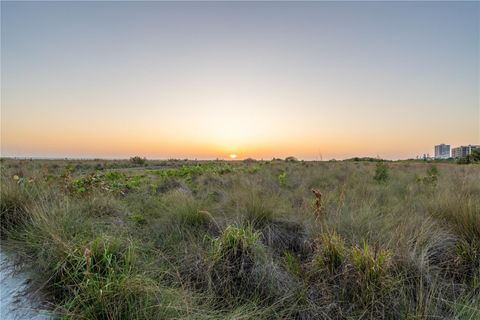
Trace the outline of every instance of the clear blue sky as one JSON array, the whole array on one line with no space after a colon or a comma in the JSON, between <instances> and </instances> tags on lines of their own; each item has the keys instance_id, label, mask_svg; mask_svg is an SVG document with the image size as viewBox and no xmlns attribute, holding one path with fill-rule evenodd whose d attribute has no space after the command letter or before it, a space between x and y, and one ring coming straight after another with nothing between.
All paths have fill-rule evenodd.
<instances>
[{"instance_id":1,"label":"clear blue sky","mask_svg":"<svg viewBox=\"0 0 480 320\"><path fill-rule=\"evenodd\" d=\"M444 143L455 145L480 142L479 80L480 2L216 2L178 3L144 2L2 2L1 7L1 134L3 156L92 157L125 157L138 154L153 158L185 157L218 158L235 152L241 157L265 158L292 155L307 159L324 158L342 158L359 155L404 158L433 151L433 144Z\"/></svg>"}]
</instances>

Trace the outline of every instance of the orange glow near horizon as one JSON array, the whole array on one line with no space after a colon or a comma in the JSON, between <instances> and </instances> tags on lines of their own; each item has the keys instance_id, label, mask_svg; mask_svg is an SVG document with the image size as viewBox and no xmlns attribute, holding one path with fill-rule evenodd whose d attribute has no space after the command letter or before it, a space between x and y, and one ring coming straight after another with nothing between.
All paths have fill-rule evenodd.
<instances>
[{"instance_id":1,"label":"orange glow near horizon","mask_svg":"<svg viewBox=\"0 0 480 320\"><path fill-rule=\"evenodd\" d=\"M32 2L2 1L1 127L1 157L93 158L128 158L136 155L153 159L266 159L292 157L308 160L342 159L358 156L403 159L434 152L434 145L444 143L452 145L480 144L478 54L478 3L449 3L421 5L410 3L341 3L317 2L292 4L244 2L240 3L174 3L152 2L110 3L84 2L76 4L83 9L73 10L69 2L55 2L48 5Z\"/></svg>"}]
</instances>

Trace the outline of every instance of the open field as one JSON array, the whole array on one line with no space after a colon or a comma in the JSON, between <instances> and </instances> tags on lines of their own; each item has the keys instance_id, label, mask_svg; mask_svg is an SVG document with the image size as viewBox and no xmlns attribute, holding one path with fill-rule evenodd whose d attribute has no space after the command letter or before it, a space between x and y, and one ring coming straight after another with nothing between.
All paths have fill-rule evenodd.
<instances>
[{"instance_id":1,"label":"open field","mask_svg":"<svg viewBox=\"0 0 480 320\"><path fill-rule=\"evenodd\" d=\"M450 163L339 161L333 162L273 161L150 161L134 165L129 161L3 160L1 164L1 212L2 248L16 254L17 263L34 274L29 290L41 290L54 314L75 319L360 319L480 319L480 164L461 165ZM319 190L321 197L314 194L311 189Z\"/></svg>"}]
</instances>

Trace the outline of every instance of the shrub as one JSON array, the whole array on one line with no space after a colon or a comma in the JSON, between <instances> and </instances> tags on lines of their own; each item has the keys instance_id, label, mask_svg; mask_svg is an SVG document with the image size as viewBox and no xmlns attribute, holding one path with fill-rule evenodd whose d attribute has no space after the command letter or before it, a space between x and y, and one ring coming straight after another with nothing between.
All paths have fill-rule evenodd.
<instances>
[{"instance_id":1,"label":"shrub","mask_svg":"<svg viewBox=\"0 0 480 320\"><path fill-rule=\"evenodd\" d=\"M426 175L422 177L417 177L417 182L420 182L426 185L436 186L438 179L438 170L436 166L432 166L428 168L426 172Z\"/></svg>"},{"instance_id":2,"label":"shrub","mask_svg":"<svg viewBox=\"0 0 480 320\"><path fill-rule=\"evenodd\" d=\"M378 182L379 183L385 183L389 179L389 175L388 168L386 164L382 162L378 162L376 165L375 175L374 176L374 180Z\"/></svg>"},{"instance_id":3,"label":"shrub","mask_svg":"<svg viewBox=\"0 0 480 320\"><path fill-rule=\"evenodd\" d=\"M131 161L134 165L138 165L142 166L145 165L147 160L146 158L142 158L139 156L135 156L130 158L130 163Z\"/></svg>"},{"instance_id":4,"label":"shrub","mask_svg":"<svg viewBox=\"0 0 480 320\"><path fill-rule=\"evenodd\" d=\"M470 155L469 154L471 162L480 162L480 147L476 147L478 148L473 149Z\"/></svg>"},{"instance_id":5,"label":"shrub","mask_svg":"<svg viewBox=\"0 0 480 320\"><path fill-rule=\"evenodd\" d=\"M455 161L459 164L465 164L476 163L480 162L480 148L476 148L472 150L471 154L470 154L465 157L460 158Z\"/></svg>"}]
</instances>

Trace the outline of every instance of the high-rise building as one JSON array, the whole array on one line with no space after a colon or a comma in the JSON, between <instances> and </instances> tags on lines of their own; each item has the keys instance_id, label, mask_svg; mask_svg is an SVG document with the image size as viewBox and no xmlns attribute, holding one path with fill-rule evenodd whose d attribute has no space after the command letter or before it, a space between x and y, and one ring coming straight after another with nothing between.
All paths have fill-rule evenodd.
<instances>
[{"instance_id":1,"label":"high-rise building","mask_svg":"<svg viewBox=\"0 0 480 320\"><path fill-rule=\"evenodd\" d=\"M450 145L442 144L435 146L435 159L446 159L450 158Z\"/></svg>"},{"instance_id":2,"label":"high-rise building","mask_svg":"<svg viewBox=\"0 0 480 320\"><path fill-rule=\"evenodd\" d=\"M472 150L473 150L480 147L479 145L470 145L466 146L462 146L455 148L452 149L452 157L455 158L461 158L465 157L470 154L471 154Z\"/></svg>"}]
</instances>

